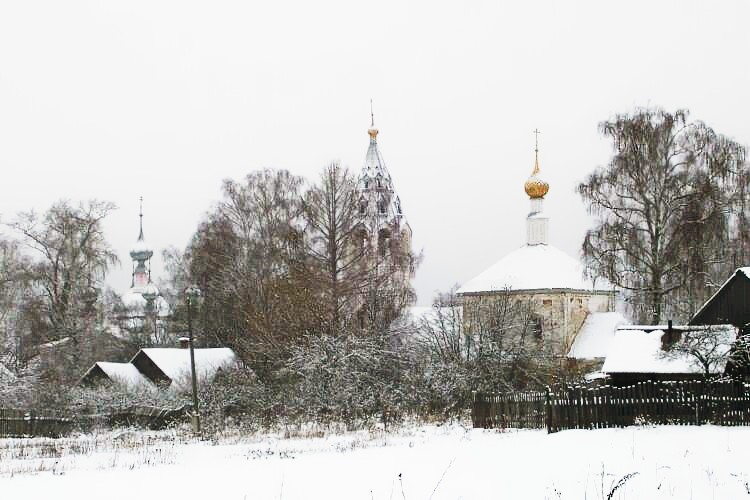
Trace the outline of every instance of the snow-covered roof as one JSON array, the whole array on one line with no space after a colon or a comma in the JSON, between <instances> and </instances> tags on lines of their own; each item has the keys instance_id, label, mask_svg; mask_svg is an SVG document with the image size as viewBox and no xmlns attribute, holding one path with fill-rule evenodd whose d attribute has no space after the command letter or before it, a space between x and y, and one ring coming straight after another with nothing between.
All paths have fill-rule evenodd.
<instances>
[{"instance_id":1,"label":"snow-covered roof","mask_svg":"<svg viewBox=\"0 0 750 500\"><path fill-rule=\"evenodd\" d=\"M608 350L618 328L623 325L629 322L620 312L596 312L588 315L577 335L569 352L568 357L580 359L586 359L603 358L607 356Z\"/></svg>"},{"instance_id":2,"label":"snow-covered roof","mask_svg":"<svg viewBox=\"0 0 750 500\"><path fill-rule=\"evenodd\" d=\"M612 289L607 283L601 282L594 283L583 276L583 267L580 262L553 246L544 244L525 245L508 254L495 264L462 286L456 293L464 294L493 291L514 290L561 289L607 291Z\"/></svg>"},{"instance_id":3,"label":"snow-covered roof","mask_svg":"<svg viewBox=\"0 0 750 500\"><path fill-rule=\"evenodd\" d=\"M133 287L128 290L122 297L123 304L126 308L134 310L140 310L145 308L146 304L146 300L142 296L140 292Z\"/></svg>"},{"instance_id":4,"label":"snow-covered roof","mask_svg":"<svg viewBox=\"0 0 750 500\"><path fill-rule=\"evenodd\" d=\"M150 245L141 237L136 242L133 246L131 250L131 254L140 254L144 255L153 254Z\"/></svg>"},{"instance_id":5,"label":"snow-covered roof","mask_svg":"<svg viewBox=\"0 0 750 500\"><path fill-rule=\"evenodd\" d=\"M133 364L129 363L98 362L94 364L97 366L112 380L125 385L130 388L143 387L152 387L153 385Z\"/></svg>"},{"instance_id":6,"label":"snow-covered roof","mask_svg":"<svg viewBox=\"0 0 750 500\"><path fill-rule=\"evenodd\" d=\"M666 356L662 348L662 336L666 333L662 330L656 330L648 332L643 330L619 329L613 338L602 369L603 373L648 373L671 374L699 374L703 372L703 368L695 358L687 354ZM715 357L722 357L723 361L716 363L714 369L716 373L723 372L726 364L726 358L735 337L736 329L728 325L712 326L716 334L721 336L719 350ZM684 331L683 336L691 332Z\"/></svg>"},{"instance_id":7,"label":"snow-covered roof","mask_svg":"<svg viewBox=\"0 0 750 500\"><path fill-rule=\"evenodd\" d=\"M185 385L190 377L190 350L185 348L146 348L141 350L145 354L156 364L163 373L179 386ZM196 375L200 379L212 379L218 370L230 368L238 359L234 352L228 348L194 348Z\"/></svg>"}]
</instances>

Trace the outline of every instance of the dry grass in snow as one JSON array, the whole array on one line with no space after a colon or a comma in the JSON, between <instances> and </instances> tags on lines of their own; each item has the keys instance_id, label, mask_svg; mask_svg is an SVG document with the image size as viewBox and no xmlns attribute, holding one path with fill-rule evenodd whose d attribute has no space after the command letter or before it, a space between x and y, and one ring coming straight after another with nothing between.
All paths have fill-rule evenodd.
<instances>
[{"instance_id":1,"label":"dry grass in snow","mask_svg":"<svg viewBox=\"0 0 750 500\"><path fill-rule=\"evenodd\" d=\"M494 431L469 429L460 425L436 426L412 425L385 432L381 430L333 433L314 427L293 431L247 435L229 434L210 441L194 440L183 431L155 432L133 431L110 432L59 439L0 439L0 490L2 498L106 499L159 498L202 499L406 499L482 499L489 498L538 499L721 499L750 498L750 428L692 427L672 426L561 432L550 436L543 431Z\"/></svg>"}]
</instances>

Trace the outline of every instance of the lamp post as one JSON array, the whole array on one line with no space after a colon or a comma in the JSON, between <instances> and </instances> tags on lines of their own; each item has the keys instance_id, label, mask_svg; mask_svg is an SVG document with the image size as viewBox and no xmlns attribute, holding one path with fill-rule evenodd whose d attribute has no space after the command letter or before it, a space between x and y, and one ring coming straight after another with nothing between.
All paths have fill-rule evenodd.
<instances>
[{"instance_id":1,"label":"lamp post","mask_svg":"<svg viewBox=\"0 0 750 500\"><path fill-rule=\"evenodd\" d=\"M156 300L159 295L158 289L153 283L149 281L141 295L146 300L146 304L144 320L144 332L148 332L145 324L146 320L153 318L154 330L153 336L148 343L152 345L159 342L158 336L156 331L157 325Z\"/></svg>"},{"instance_id":2,"label":"lamp post","mask_svg":"<svg viewBox=\"0 0 750 500\"><path fill-rule=\"evenodd\" d=\"M196 285L191 285L185 289L185 298L187 307L188 323L189 345L191 373L193 408L191 418L192 426L194 434L200 434L200 428L199 411L197 389L197 382L195 365L194 344L192 321L192 306L200 296L200 290Z\"/></svg>"}]
</instances>

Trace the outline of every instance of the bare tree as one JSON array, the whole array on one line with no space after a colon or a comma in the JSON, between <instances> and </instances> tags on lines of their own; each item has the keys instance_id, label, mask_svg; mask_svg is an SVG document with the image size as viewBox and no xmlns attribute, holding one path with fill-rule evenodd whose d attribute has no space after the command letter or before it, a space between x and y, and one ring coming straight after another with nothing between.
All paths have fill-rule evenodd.
<instances>
[{"instance_id":1,"label":"bare tree","mask_svg":"<svg viewBox=\"0 0 750 500\"><path fill-rule=\"evenodd\" d=\"M103 230L103 220L116 207L112 203L94 200L74 206L67 201L56 202L42 217L34 212L20 213L16 220L8 225L22 236L22 240L34 257L25 273L41 293L46 318L50 327L49 336L52 341L66 337L75 338L80 317L90 305L92 287L103 281L110 266L119 262L117 256L106 240Z\"/></svg>"},{"instance_id":2,"label":"bare tree","mask_svg":"<svg viewBox=\"0 0 750 500\"><path fill-rule=\"evenodd\" d=\"M4 365L17 373L24 363L26 346L31 341L29 333L23 326L25 322L24 311L32 291L26 271L29 265L28 258L21 254L17 240L1 239L0 244L0 365Z\"/></svg>"},{"instance_id":3,"label":"bare tree","mask_svg":"<svg viewBox=\"0 0 750 500\"><path fill-rule=\"evenodd\" d=\"M319 184L312 186L304 196L304 214L307 235L306 268L326 308L328 333L333 334L350 322L353 310L357 307L367 274L366 260L367 255L361 231L356 180L348 171L337 163L331 163L322 172Z\"/></svg>"},{"instance_id":4,"label":"bare tree","mask_svg":"<svg viewBox=\"0 0 750 500\"><path fill-rule=\"evenodd\" d=\"M466 407L469 403L472 391L487 392L510 391L533 387L540 388L555 382L560 370L553 346L549 339L543 339L538 316L531 301L514 295L508 290L488 300L462 304L453 291L436 297L432 310L418 321L418 343L425 356L424 381L432 409L450 411Z\"/></svg>"},{"instance_id":5,"label":"bare tree","mask_svg":"<svg viewBox=\"0 0 750 500\"><path fill-rule=\"evenodd\" d=\"M634 314L640 321L658 323L664 315L691 314L710 290L717 276L725 276L738 257L745 256L748 245L745 199L750 179L744 166L745 148L733 141L718 134L701 122L688 122L688 112L680 110L671 113L658 109L641 109L630 115L620 115L599 125L602 133L613 140L614 155L607 167L596 169L577 189L591 213L598 216L597 225L586 234L582 250L590 275L603 277L627 292ZM678 308L679 301L689 299L688 307Z\"/></svg>"},{"instance_id":6,"label":"bare tree","mask_svg":"<svg viewBox=\"0 0 750 500\"><path fill-rule=\"evenodd\" d=\"M301 335L320 319L318 309L313 298L315 292L299 270L303 256L303 239L300 196L301 179L285 171L266 170L249 174L242 183L226 180L223 186L223 199L198 228L185 257L190 269L190 277L203 291L202 323L204 331L222 343L234 347L245 359L267 364L277 362L293 337Z\"/></svg>"},{"instance_id":7,"label":"bare tree","mask_svg":"<svg viewBox=\"0 0 750 500\"><path fill-rule=\"evenodd\" d=\"M662 340L664 347L661 353L662 358L674 360L687 360L698 364L705 378L724 371L724 367L731 357L730 353L736 334L735 328L729 325L708 325L704 326L694 326L685 331L668 330L663 335Z\"/></svg>"}]
</instances>

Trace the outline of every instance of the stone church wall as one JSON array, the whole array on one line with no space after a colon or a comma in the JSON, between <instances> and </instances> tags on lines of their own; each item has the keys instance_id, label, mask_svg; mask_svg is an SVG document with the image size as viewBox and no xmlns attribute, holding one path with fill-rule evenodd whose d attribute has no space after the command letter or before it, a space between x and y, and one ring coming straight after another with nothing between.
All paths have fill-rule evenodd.
<instances>
[{"instance_id":1,"label":"stone church wall","mask_svg":"<svg viewBox=\"0 0 750 500\"><path fill-rule=\"evenodd\" d=\"M499 302L505 299L504 294L510 294L511 301L528 302L541 321L543 342L558 355L562 356L566 355L570 348L583 323L590 312L606 312L614 310L614 292L595 292L552 290L511 291L488 294L463 295L464 321L464 328L467 333L472 333L480 326L472 323L477 323L477 314L481 311L487 311L491 302Z\"/></svg>"}]
</instances>

